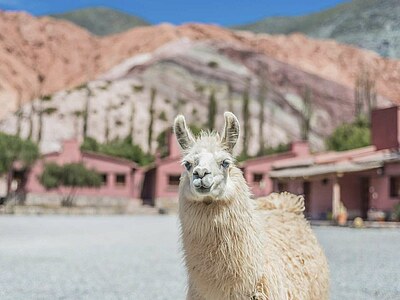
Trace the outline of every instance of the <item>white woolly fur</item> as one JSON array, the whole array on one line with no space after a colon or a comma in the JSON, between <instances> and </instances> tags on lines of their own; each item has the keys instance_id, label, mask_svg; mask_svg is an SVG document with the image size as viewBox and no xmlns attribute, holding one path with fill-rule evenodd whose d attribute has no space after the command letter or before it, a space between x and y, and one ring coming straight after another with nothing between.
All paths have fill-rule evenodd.
<instances>
[{"instance_id":1,"label":"white woolly fur","mask_svg":"<svg viewBox=\"0 0 400 300\"><path fill-rule=\"evenodd\" d=\"M232 162L227 169L217 176L224 176L223 184L216 187L217 192L201 195L196 194L191 183L192 178L190 171L184 173L181 178L179 197L179 214L184 256L189 282L187 300L237 300L241 299L286 300L329 300L329 272L326 258L303 214L304 206L304 198L287 193L274 194L262 199L252 200L248 187L240 170ZM185 148L185 156L212 151L220 152L225 151L226 157L230 157L230 149L226 147L226 143L217 134L203 134L197 139L191 138L190 133L186 135L193 140L181 141L186 137L178 136ZM238 126L237 119L232 115L225 114L226 126L223 136L229 131L229 126ZM175 126L176 135L186 127L178 116ZM229 142L232 148L236 141L231 138ZM238 136L238 127L232 132Z\"/></svg>"}]
</instances>

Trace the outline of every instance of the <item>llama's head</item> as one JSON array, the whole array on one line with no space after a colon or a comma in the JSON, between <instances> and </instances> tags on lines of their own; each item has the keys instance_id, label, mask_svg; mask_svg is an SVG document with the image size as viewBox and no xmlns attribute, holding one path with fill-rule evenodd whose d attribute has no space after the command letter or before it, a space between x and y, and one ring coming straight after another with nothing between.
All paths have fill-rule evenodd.
<instances>
[{"instance_id":1,"label":"llama's head","mask_svg":"<svg viewBox=\"0 0 400 300\"><path fill-rule=\"evenodd\" d=\"M222 135L215 133L203 132L196 139L186 125L185 118L181 115L175 119L174 130L178 141L183 151L183 158L182 163L186 169L186 174L183 175L188 178L185 182L190 186L186 188L186 192L190 193L189 198L196 201L225 199L229 197L228 192L233 190L226 187L232 184L230 174L234 166L234 160L232 153L234 147L239 137L239 123L234 114L228 112L224 113L225 121L224 129Z\"/></svg>"}]
</instances>

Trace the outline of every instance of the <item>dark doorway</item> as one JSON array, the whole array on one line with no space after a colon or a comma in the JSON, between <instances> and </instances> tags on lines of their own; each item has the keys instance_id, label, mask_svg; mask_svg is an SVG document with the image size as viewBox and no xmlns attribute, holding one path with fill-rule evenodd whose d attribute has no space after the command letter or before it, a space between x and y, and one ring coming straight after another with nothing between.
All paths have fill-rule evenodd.
<instances>
[{"instance_id":1,"label":"dark doorway","mask_svg":"<svg viewBox=\"0 0 400 300\"><path fill-rule=\"evenodd\" d=\"M304 212L307 218L311 216L311 182L307 181L304 181L303 184L303 191L305 202L305 210Z\"/></svg>"},{"instance_id":2,"label":"dark doorway","mask_svg":"<svg viewBox=\"0 0 400 300\"><path fill-rule=\"evenodd\" d=\"M155 198L156 178L156 168L152 168L146 172L144 176L142 189L141 196L142 200L143 198L143 204L148 205L154 206L155 204Z\"/></svg>"},{"instance_id":3,"label":"dark doorway","mask_svg":"<svg viewBox=\"0 0 400 300\"><path fill-rule=\"evenodd\" d=\"M361 211L361 215L363 219L367 218L367 213L369 209L370 203L370 190L369 192L370 186L370 178L368 177L362 177L361 180L361 206L360 204Z\"/></svg>"}]
</instances>

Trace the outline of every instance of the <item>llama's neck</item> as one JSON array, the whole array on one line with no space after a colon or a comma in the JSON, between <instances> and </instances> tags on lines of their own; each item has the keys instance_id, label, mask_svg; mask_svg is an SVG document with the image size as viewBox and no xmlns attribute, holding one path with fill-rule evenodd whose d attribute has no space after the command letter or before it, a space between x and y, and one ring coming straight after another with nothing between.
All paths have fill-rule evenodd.
<instances>
[{"instance_id":1,"label":"llama's neck","mask_svg":"<svg viewBox=\"0 0 400 300\"><path fill-rule=\"evenodd\" d=\"M263 252L264 244L261 227L261 223L254 211L252 201L249 197L248 189L240 173L239 186L234 194L235 199L219 200L209 203L191 201L180 196L180 217L182 229L182 236L186 263L189 274L189 279L194 281L203 291L207 291L209 298L214 299L222 299L226 295L230 295L228 299L243 299L251 296L257 283L260 279L264 268L263 259Z\"/></svg>"}]
</instances>

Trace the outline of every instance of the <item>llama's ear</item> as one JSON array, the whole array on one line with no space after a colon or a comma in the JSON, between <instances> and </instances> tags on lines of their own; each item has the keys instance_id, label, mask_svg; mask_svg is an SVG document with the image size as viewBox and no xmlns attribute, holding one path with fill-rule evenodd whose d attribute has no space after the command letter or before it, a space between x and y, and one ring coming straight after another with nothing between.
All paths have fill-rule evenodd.
<instances>
[{"instance_id":1,"label":"llama's ear","mask_svg":"<svg viewBox=\"0 0 400 300\"><path fill-rule=\"evenodd\" d=\"M232 153L233 149L236 144L239 137L240 128L238 119L237 118L233 113L229 112L225 112L224 114L225 122L224 128L221 139L222 143L226 145L229 151Z\"/></svg>"},{"instance_id":2,"label":"llama's ear","mask_svg":"<svg viewBox=\"0 0 400 300\"><path fill-rule=\"evenodd\" d=\"M186 125L185 119L183 115L178 115L175 120L174 123L174 131L179 144L183 150L185 150L192 146L194 142L194 139L192 134Z\"/></svg>"}]
</instances>

